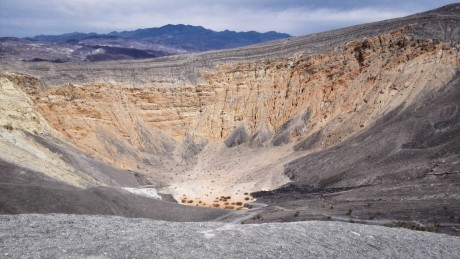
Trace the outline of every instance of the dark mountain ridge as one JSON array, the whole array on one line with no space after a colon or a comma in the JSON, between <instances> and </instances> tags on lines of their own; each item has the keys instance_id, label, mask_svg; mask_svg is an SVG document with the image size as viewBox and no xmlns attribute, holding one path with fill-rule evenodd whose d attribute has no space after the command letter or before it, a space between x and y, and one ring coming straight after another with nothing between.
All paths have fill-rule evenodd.
<instances>
[{"instance_id":1,"label":"dark mountain ridge","mask_svg":"<svg viewBox=\"0 0 460 259\"><path fill-rule=\"evenodd\" d=\"M73 32L59 35L40 35L32 37L22 38L4 37L0 39L0 56L18 60L33 62L47 62L58 63L74 61L98 61L144 59L214 50L218 50L241 47L291 37L289 34L274 32L261 33L253 31L245 32L226 31L217 32L200 26L184 25L173 25L169 24L158 28L137 29L133 31L111 32L107 34Z\"/></svg>"},{"instance_id":2,"label":"dark mountain ridge","mask_svg":"<svg viewBox=\"0 0 460 259\"><path fill-rule=\"evenodd\" d=\"M241 32L237 32L228 30L217 32L200 26L196 26L180 24L176 25L169 24L164 26L155 28L138 29L133 31L111 32L107 34L89 33L83 33L77 32L58 35L39 35L32 37L28 37L23 39L57 43L80 41L88 39L114 39L118 38L144 41L187 49L188 51L192 52L240 47L267 41L291 37L291 35L284 33L280 33L272 31L261 33L255 31Z\"/></svg>"}]
</instances>

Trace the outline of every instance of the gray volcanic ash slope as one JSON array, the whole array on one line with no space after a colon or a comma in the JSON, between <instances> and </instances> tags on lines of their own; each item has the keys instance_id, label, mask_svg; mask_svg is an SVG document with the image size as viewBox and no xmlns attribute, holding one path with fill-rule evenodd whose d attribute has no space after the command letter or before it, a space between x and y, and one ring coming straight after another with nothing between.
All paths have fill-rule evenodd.
<instances>
[{"instance_id":1,"label":"gray volcanic ash slope","mask_svg":"<svg viewBox=\"0 0 460 259\"><path fill-rule=\"evenodd\" d=\"M101 258L138 258L151 257L174 258L313 258L388 258L392 257L405 258L458 258L460 254L460 238L439 234L418 232L407 230L334 222L321 222L275 223L256 225L237 225L217 223L185 223L154 221L143 219L130 219L115 217L64 215L17 215L15 216L0 216L1 257L51 257L58 255L62 258L96 257Z\"/></svg>"},{"instance_id":2,"label":"gray volcanic ash slope","mask_svg":"<svg viewBox=\"0 0 460 259\"><path fill-rule=\"evenodd\" d=\"M136 61L81 63L24 62L11 58L0 59L0 193L0 212L4 214L39 213L96 214L174 221L219 221L245 224L309 220L342 221L412 228L458 235L460 228L460 63L459 52L460 4L454 4L428 12L401 18L235 49ZM386 233L393 237L406 232L426 255L431 255L419 242L428 242L426 248L438 246L430 241L435 237L458 242L456 238L357 225L359 229ZM38 216L6 216L1 219L10 223L8 231L28 220L52 222L50 218ZM340 228L343 224L314 222L286 226ZM229 226L251 235L259 226ZM425 254L412 254L399 246L397 251L413 257ZM260 229L272 229L279 230L278 225L262 225ZM70 216L77 221L86 219Z\"/></svg>"},{"instance_id":3,"label":"gray volcanic ash slope","mask_svg":"<svg viewBox=\"0 0 460 259\"><path fill-rule=\"evenodd\" d=\"M295 160L285 165L285 172L293 182L274 191L254 193L258 201L270 204L281 204L285 207L297 210L299 220L311 218L322 218L347 215L350 220L357 219L369 220L391 218L395 217L404 220L415 220L426 224L452 221L456 222L459 211L458 195L460 178L459 156L460 148L460 116L457 111L460 98L460 75L458 72L448 84L435 93L429 93L415 103L405 108L397 107L364 131L340 144ZM316 135L299 143L294 148L300 150L314 146L320 137ZM269 212L276 218L293 217L284 212ZM304 207L300 204L313 205Z\"/></svg>"}]
</instances>

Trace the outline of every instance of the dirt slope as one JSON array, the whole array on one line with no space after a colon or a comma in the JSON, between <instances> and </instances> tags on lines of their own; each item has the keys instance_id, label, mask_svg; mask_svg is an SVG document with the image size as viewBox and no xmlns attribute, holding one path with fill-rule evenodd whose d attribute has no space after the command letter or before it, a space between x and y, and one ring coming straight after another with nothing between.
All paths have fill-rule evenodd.
<instances>
[{"instance_id":1,"label":"dirt slope","mask_svg":"<svg viewBox=\"0 0 460 259\"><path fill-rule=\"evenodd\" d=\"M285 174L289 176L292 182L276 191L255 193L258 201L281 206L287 208L286 213L280 210L267 212L264 220L288 219L298 220L310 218L326 219L337 217L343 220L366 221L371 223L380 219L393 220L416 221L424 225L440 227L445 223L444 230L458 234L460 219L459 195L460 191L460 116L458 112L460 96L460 76L458 73L444 88L426 94L415 103L406 107L400 106L377 121L365 131L336 146L301 157L285 166ZM312 142L308 140L297 145L298 150L305 147L305 142ZM297 211L298 217L292 217Z\"/></svg>"}]
</instances>

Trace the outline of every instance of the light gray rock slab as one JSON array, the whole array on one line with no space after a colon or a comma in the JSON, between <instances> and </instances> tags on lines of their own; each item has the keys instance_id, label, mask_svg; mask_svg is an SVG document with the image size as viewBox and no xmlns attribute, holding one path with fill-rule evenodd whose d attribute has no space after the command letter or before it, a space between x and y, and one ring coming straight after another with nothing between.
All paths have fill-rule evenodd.
<instances>
[{"instance_id":1,"label":"light gray rock slab","mask_svg":"<svg viewBox=\"0 0 460 259\"><path fill-rule=\"evenodd\" d=\"M119 217L53 214L47 215L28 214L30 215L0 215L0 258L178 258L341 258L460 258L460 237L377 226L335 222L324 222L316 221L289 223L272 223L253 225L242 225L218 223L184 223L157 221L145 219L131 219Z\"/></svg>"}]
</instances>

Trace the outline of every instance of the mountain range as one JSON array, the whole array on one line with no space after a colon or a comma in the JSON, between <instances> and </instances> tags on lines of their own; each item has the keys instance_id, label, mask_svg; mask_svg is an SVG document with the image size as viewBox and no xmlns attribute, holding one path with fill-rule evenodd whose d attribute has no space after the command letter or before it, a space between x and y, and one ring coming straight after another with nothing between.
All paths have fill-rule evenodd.
<instances>
[{"instance_id":1,"label":"mountain range","mask_svg":"<svg viewBox=\"0 0 460 259\"><path fill-rule=\"evenodd\" d=\"M238 32L226 30L218 32L199 26L185 25L181 24L175 25L170 24L157 28L138 29L133 31L112 32L105 34L76 32L59 35L40 35L21 39L13 38L0 38L0 55L4 56L21 53L24 60L35 62L40 61L49 61L59 63L71 61L95 61L151 58L172 55L242 47L267 41L292 37L288 34L271 31L263 33L253 31L243 32Z\"/></svg>"}]
</instances>

